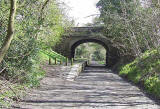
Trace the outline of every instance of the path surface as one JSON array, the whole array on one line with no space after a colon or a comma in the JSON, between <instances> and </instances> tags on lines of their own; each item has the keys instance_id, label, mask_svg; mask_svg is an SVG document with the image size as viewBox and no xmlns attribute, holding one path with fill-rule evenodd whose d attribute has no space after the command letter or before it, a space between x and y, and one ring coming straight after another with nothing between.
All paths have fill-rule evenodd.
<instances>
[{"instance_id":1,"label":"path surface","mask_svg":"<svg viewBox=\"0 0 160 109\"><path fill-rule=\"evenodd\" d=\"M160 107L147 97L136 87L125 81L120 77L116 74L112 73L113 72L109 70L104 68L93 68L87 67L85 71L81 73L79 77L74 81L67 81L53 76L53 72L48 72L47 77L42 80L41 83L41 87L38 89L33 90L29 95L25 98L20 107L20 109L160 109Z\"/></svg>"}]
</instances>

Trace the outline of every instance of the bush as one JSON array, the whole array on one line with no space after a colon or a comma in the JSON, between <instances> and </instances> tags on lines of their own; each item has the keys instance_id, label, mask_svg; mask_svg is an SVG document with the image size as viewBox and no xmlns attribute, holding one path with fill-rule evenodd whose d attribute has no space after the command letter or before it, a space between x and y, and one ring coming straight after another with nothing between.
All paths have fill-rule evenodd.
<instances>
[{"instance_id":1,"label":"bush","mask_svg":"<svg viewBox=\"0 0 160 109\"><path fill-rule=\"evenodd\" d=\"M158 76L157 75L153 75L155 76L149 77L149 78L145 80L144 84L145 88L149 93L153 93L154 94L158 97L160 97L160 80Z\"/></svg>"},{"instance_id":2,"label":"bush","mask_svg":"<svg viewBox=\"0 0 160 109\"><path fill-rule=\"evenodd\" d=\"M159 69L160 63L160 58L158 50L152 50L150 51L146 51L142 56L137 58L132 62L126 65L121 67L119 74L126 77L133 82L137 84L138 83L142 84L143 85L145 90L149 93L155 95L156 97L160 97L160 67Z\"/></svg>"}]
</instances>

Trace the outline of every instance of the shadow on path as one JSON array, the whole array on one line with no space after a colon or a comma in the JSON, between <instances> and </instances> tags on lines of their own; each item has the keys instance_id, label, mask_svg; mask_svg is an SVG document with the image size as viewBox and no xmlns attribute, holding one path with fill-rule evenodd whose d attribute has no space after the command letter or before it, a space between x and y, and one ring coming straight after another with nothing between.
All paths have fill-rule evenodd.
<instances>
[{"instance_id":1,"label":"shadow on path","mask_svg":"<svg viewBox=\"0 0 160 109\"><path fill-rule=\"evenodd\" d=\"M52 76L52 72L47 72L47 77L42 80L40 88L34 90L29 94L25 97L20 106L15 107L13 108L28 109L160 109L159 105L156 105L154 101L147 97L146 96L143 92L141 92L139 88L131 84L124 80L116 74L115 74L110 70L103 67L95 67L91 66L93 67L86 67L85 71L83 71L75 81L68 81L55 78Z\"/></svg>"}]
</instances>

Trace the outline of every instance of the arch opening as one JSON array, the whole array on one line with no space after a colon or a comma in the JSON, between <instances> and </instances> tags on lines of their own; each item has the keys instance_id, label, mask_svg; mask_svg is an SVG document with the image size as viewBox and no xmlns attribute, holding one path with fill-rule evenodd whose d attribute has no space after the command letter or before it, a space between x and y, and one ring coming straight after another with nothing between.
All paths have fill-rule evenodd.
<instances>
[{"instance_id":1,"label":"arch opening","mask_svg":"<svg viewBox=\"0 0 160 109\"><path fill-rule=\"evenodd\" d=\"M96 43L90 42L85 43L81 44L75 49L75 53L74 58L77 59L82 59L80 60L86 59L90 61L90 64L99 65L97 64L101 65L105 65L106 64L105 60L106 62L106 52L107 52L105 48L101 45Z\"/></svg>"},{"instance_id":2,"label":"arch opening","mask_svg":"<svg viewBox=\"0 0 160 109\"><path fill-rule=\"evenodd\" d=\"M108 54L108 48L106 44L101 41L94 39L83 39L85 40L80 40L74 43L71 47L71 58L77 58L78 56L78 58L82 57L77 55L81 55L80 53L78 54L78 49L81 50L79 49L87 50L84 52L90 52L85 54L87 56L82 56L83 57L88 59L94 63L107 65L108 61L107 62Z\"/></svg>"}]
</instances>

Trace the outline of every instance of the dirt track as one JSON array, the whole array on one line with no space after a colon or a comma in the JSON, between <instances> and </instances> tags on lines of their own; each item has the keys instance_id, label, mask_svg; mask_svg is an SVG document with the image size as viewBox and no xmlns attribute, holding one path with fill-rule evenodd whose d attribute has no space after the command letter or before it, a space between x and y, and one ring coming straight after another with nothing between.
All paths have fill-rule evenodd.
<instances>
[{"instance_id":1,"label":"dirt track","mask_svg":"<svg viewBox=\"0 0 160 109\"><path fill-rule=\"evenodd\" d=\"M142 93L139 88L136 87L125 81L120 77L116 74L114 74L111 70L103 68L97 68L87 67L85 71L80 74L78 78L77 77L75 81L68 81L60 78L60 76L55 76L57 75L61 75L57 73L59 73L64 74L61 72L53 73L52 67L48 67L48 72L46 77L41 81L41 85L39 89L32 90L32 92L26 96L20 106L20 109L160 109L160 107Z\"/></svg>"}]
</instances>

